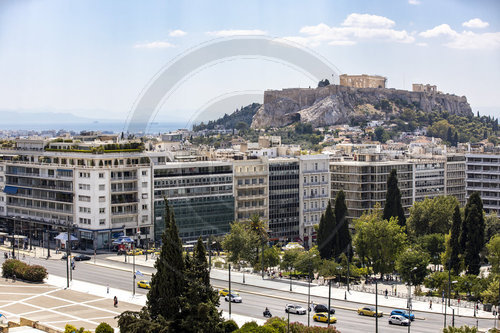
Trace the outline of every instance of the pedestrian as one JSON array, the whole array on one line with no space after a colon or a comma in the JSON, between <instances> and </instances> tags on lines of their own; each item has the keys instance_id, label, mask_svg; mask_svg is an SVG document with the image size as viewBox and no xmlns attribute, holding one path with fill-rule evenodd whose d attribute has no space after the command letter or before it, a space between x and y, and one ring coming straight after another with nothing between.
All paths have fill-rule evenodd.
<instances>
[{"instance_id":1,"label":"pedestrian","mask_svg":"<svg viewBox=\"0 0 500 333\"><path fill-rule=\"evenodd\" d=\"M388 296L388 291L389 290L385 289L385 297L387 300Z\"/></svg>"},{"instance_id":2,"label":"pedestrian","mask_svg":"<svg viewBox=\"0 0 500 333\"><path fill-rule=\"evenodd\" d=\"M109 283L107 286L107 294L109 294Z\"/></svg>"},{"instance_id":3,"label":"pedestrian","mask_svg":"<svg viewBox=\"0 0 500 333\"><path fill-rule=\"evenodd\" d=\"M433 310L432 309L432 300L430 300L429 303L429 309Z\"/></svg>"},{"instance_id":4,"label":"pedestrian","mask_svg":"<svg viewBox=\"0 0 500 333\"><path fill-rule=\"evenodd\" d=\"M13 282L17 281L16 280L16 276L14 272L12 279L13 279Z\"/></svg>"},{"instance_id":5,"label":"pedestrian","mask_svg":"<svg viewBox=\"0 0 500 333\"><path fill-rule=\"evenodd\" d=\"M114 307L117 307L118 305L118 301L117 296L114 296Z\"/></svg>"}]
</instances>

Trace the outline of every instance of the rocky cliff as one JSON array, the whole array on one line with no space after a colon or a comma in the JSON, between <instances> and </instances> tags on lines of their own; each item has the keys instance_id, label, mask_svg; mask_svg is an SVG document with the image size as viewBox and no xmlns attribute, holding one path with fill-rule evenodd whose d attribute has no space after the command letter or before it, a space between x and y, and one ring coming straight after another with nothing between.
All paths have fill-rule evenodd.
<instances>
[{"instance_id":1,"label":"rocky cliff","mask_svg":"<svg viewBox=\"0 0 500 333\"><path fill-rule=\"evenodd\" d=\"M460 97L455 95L436 93L417 92L402 90L378 88L354 88L336 85L329 86L309 89L298 88L286 89L279 91L266 91L264 95L264 103L253 117L252 128L282 127L298 121L310 123L314 126L324 126L349 123L354 119L360 120L381 119L388 113L399 113L405 108L421 110L425 112L438 111L447 111L451 114L466 116L472 115L472 111L465 96Z\"/></svg>"}]
</instances>

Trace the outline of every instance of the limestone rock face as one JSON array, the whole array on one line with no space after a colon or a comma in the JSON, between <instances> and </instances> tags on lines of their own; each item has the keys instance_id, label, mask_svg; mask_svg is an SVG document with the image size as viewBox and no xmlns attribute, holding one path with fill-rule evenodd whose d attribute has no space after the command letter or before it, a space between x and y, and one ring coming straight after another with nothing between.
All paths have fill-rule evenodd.
<instances>
[{"instance_id":1,"label":"limestone rock face","mask_svg":"<svg viewBox=\"0 0 500 333\"><path fill-rule=\"evenodd\" d=\"M386 100L391 103L392 109L388 112L397 112L405 107L414 108L425 112L438 111L447 111L451 114L466 116L472 115L472 110L465 96L460 97L455 95L438 93L417 92L402 90L379 88L356 88L334 85L310 89L297 88L278 91L266 91L264 95L264 102L252 119L252 128L281 127L299 121L310 123L314 126L324 126L349 123L350 120L363 118L368 119L372 117L369 113L360 114L359 107L369 105L376 106Z\"/></svg>"}]
</instances>

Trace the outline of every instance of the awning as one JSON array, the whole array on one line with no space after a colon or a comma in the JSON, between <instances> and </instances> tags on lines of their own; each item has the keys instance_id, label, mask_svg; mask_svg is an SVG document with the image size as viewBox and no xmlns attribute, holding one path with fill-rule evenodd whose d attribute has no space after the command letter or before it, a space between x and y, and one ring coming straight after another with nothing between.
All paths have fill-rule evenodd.
<instances>
[{"instance_id":1,"label":"awning","mask_svg":"<svg viewBox=\"0 0 500 333\"><path fill-rule=\"evenodd\" d=\"M67 233L60 233L59 235L54 238L62 241L67 241L68 237ZM76 241L79 239L72 235L70 237L71 242L72 241Z\"/></svg>"},{"instance_id":2,"label":"awning","mask_svg":"<svg viewBox=\"0 0 500 333\"><path fill-rule=\"evenodd\" d=\"M123 236L122 236L111 243L115 245L122 244L134 243L134 240L129 237Z\"/></svg>"},{"instance_id":3,"label":"awning","mask_svg":"<svg viewBox=\"0 0 500 333\"><path fill-rule=\"evenodd\" d=\"M14 186L5 186L4 189L4 193L9 194L16 194L18 190L18 188Z\"/></svg>"}]
</instances>

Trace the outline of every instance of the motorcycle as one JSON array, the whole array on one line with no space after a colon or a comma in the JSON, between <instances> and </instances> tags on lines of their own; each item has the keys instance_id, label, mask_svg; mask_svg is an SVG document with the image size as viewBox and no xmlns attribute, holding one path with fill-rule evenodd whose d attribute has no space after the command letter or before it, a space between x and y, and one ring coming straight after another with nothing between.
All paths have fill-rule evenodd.
<instances>
[{"instance_id":1,"label":"motorcycle","mask_svg":"<svg viewBox=\"0 0 500 333\"><path fill-rule=\"evenodd\" d=\"M267 318L271 318L272 316L271 312L268 310L267 310L263 312L263 316Z\"/></svg>"}]
</instances>

